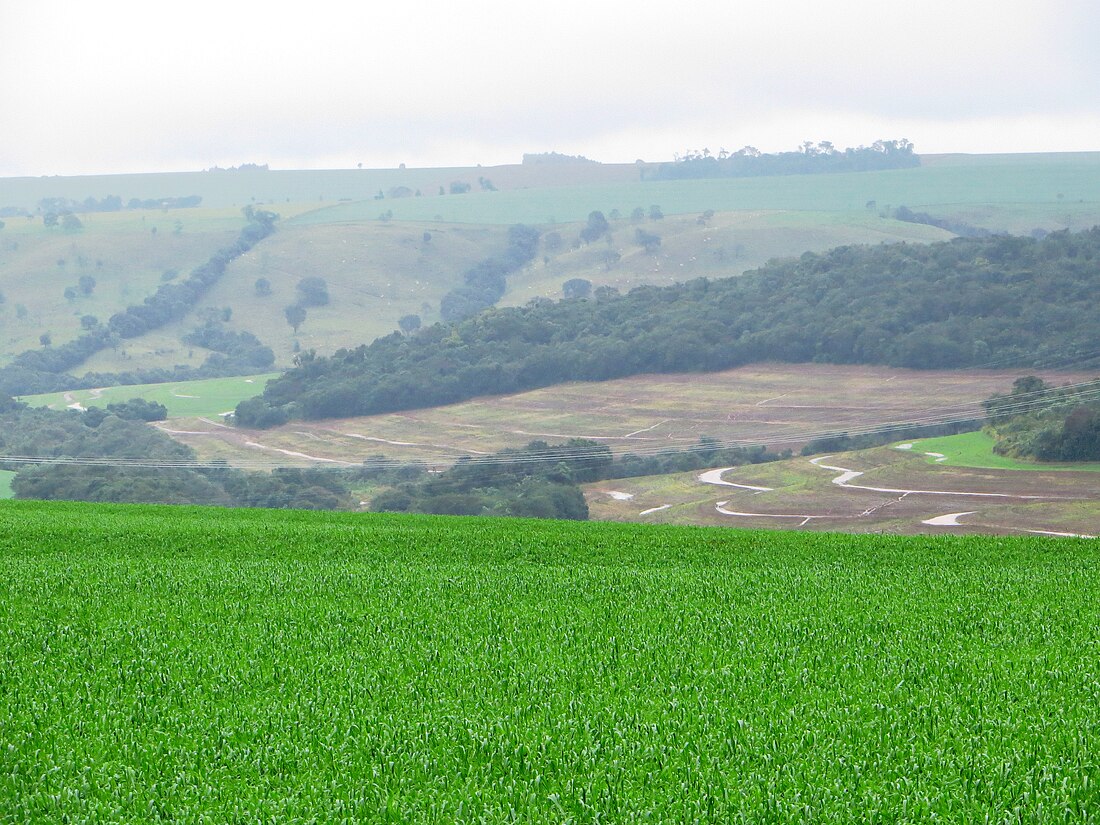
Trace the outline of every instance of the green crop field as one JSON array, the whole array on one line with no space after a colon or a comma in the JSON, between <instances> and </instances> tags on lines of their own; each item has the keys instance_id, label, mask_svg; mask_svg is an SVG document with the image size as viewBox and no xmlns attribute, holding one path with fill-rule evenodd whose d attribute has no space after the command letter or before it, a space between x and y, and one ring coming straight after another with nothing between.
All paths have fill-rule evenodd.
<instances>
[{"instance_id":1,"label":"green crop field","mask_svg":"<svg viewBox=\"0 0 1100 825\"><path fill-rule=\"evenodd\" d=\"M622 525L8 502L0 514L0 821L789 822L1096 822L1100 816L1100 685L1096 677L1100 544L1082 540L818 535Z\"/></svg>"},{"instance_id":2,"label":"green crop field","mask_svg":"<svg viewBox=\"0 0 1100 825\"><path fill-rule=\"evenodd\" d=\"M914 451L945 455L942 464L964 467L1037 471L1089 471L1100 472L1100 463L1079 462L1071 464L1046 463L1023 461L993 453L994 439L983 430L951 436L916 440L912 442ZM928 461L935 462L939 456L928 456Z\"/></svg>"},{"instance_id":3,"label":"green crop field","mask_svg":"<svg viewBox=\"0 0 1100 825\"><path fill-rule=\"evenodd\" d=\"M267 381L277 374L272 373L262 375L126 386L27 396L19 399L33 406L45 406L59 410L75 403L85 406L100 406L140 398L162 404L168 409L169 417L208 417L231 411L240 401L260 393Z\"/></svg>"},{"instance_id":4,"label":"green crop field","mask_svg":"<svg viewBox=\"0 0 1100 825\"><path fill-rule=\"evenodd\" d=\"M0 499L10 499L13 494L11 484L15 476L15 472L0 470Z\"/></svg>"}]
</instances>

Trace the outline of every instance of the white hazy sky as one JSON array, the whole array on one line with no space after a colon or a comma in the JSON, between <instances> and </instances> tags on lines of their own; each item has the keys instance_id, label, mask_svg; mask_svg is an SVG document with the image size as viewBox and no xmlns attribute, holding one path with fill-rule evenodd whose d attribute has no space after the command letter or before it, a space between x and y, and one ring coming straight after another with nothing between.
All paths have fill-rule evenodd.
<instances>
[{"instance_id":1,"label":"white hazy sky","mask_svg":"<svg viewBox=\"0 0 1100 825\"><path fill-rule=\"evenodd\" d=\"M829 140L841 147L906 136L924 153L1100 150L1100 5L1094 0L754 0L697 0L691 3L609 0L356 2L162 2L0 0L0 176L190 170L252 162L290 169L518 163L523 152L558 151L606 161L663 160L687 148L736 149L748 143L766 151L793 149L804 140Z\"/></svg>"}]
</instances>

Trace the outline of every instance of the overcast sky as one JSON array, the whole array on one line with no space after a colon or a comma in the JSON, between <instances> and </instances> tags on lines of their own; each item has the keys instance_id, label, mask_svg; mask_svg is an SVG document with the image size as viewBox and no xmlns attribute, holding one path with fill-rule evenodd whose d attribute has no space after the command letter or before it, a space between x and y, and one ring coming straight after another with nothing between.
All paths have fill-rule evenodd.
<instances>
[{"instance_id":1,"label":"overcast sky","mask_svg":"<svg viewBox=\"0 0 1100 825\"><path fill-rule=\"evenodd\" d=\"M662 160L686 149L734 150L749 143L765 151L793 149L806 139L848 146L907 136L924 153L1099 150L1100 142L1100 6L1093 0L838 0L832 3L801 0L664 2L601 0L422 2L146 2L0 2L0 176L189 170L254 162L281 169L496 164L518 162L524 152L557 151L605 161Z\"/></svg>"}]
</instances>

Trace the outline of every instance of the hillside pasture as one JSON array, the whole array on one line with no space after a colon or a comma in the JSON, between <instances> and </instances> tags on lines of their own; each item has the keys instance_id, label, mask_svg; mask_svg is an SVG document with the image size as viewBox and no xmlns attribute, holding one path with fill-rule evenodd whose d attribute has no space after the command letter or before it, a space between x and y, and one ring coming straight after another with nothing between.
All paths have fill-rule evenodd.
<instances>
[{"instance_id":1,"label":"hillside pasture","mask_svg":"<svg viewBox=\"0 0 1100 825\"><path fill-rule=\"evenodd\" d=\"M230 328L252 332L275 351L278 366L289 366L296 351L313 349L323 354L365 343L396 330L399 317L418 314L425 325L439 319L439 302L472 263L501 251L505 226L524 221L561 236L561 249L544 248L532 263L512 276L501 305L519 306L534 298L558 298L564 282L577 277L625 291L642 284L669 284L702 276L714 278L740 274L769 260L844 245L900 241L927 242L950 237L945 230L883 218L900 205L996 230L1082 228L1100 222L1100 152L1059 155L928 156L920 168L885 172L685 181L640 181L641 167L591 164L450 170L361 170L193 173L176 175L0 180L0 204L21 202L17 193L74 197L203 195L202 208L84 214L84 229L74 233L44 229L41 219L11 218L0 234L0 361L38 345L43 333L59 345L78 335L83 314L104 319L151 294L169 269L185 274L240 230L242 205L264 206L283 215L277 232L231 265L225 277L185 319L99 353L75 371L116 372L142 367L200 366L209 352L179 343L207 311L233 310ZM282 313L296 298L293 286L306 275L325 278L333 301L312 309L296 334ZM609 236L590 245L577 244L582 224L592 210L602 210L612 223ZM429 195L421 184L433 180L474 182L473 191L460 195ZM97 278L91 296L61 297L84 274ZM639 227L662 238L660 247L647 253L634 239ZM273 295L257 297L254 282L262 276L272 283ZM387 197L396 186L422 190L423 197ZM492 181L499 191L479 191L478 176ZM648 211L657 204L663 220L649 220ZM637 207L648 215L636 224L630 216Z\"/></svg>"},{"instance_id":2,"label":"hillside pasture","mask_svg":"<svg viewBox=\"0 0 1100 825\"><path fill-rule=\"evenodd\" d=\"M392 211L394 220L495 224L528 223L537 225L583 221L592 209L629 215L637 207L659 205L665 215L731 211L875 212L903 205L943 217L976 216L976 210L993 205L1012 210L1013 221L1025 231L1039 226L1048 229L1066 228L1066 216L1077 229L1100 223L1100 153L1068 153L1055 155L955 156L940 161L932 155L918 168L858 173L663 181L647 180L447 195L443 197L341 203L296 217L296 223L325 223L374 219L381 211ZM978 223L990 229L1004 231L1010 227Z\"/></svg>"},{"instance_id":3,"label":"hillside pasture","mask_svg":"<svg viewBox=\"0 0 1100 825\"><path fill-rule=\"evenodd\" d=\"M6 299L0 303L0 364L7 363L17 352L40 347L39 336L48 333L54 345L63 344L81 334L81 316L92 315L105 324L109 317L129 305L139 304L156 290L170 271L185 279L190 269L206 261L217 249L234 241L244 221L239 213L210 210L173 210L165 212L98 213L81 216L83 228L74 232L44 227L41 219L10 218L0 234L0 291ZM81 276L93 277L96 284L89 295L77 288ZM65 297L66 288L73 288L76 294L70 299Z\"/></svg>"},{"instance_id":4,"label":"hillside pasture","mask_svg":"<svg viewBox=\"0 0 1100 825\"><path fill-rule=\"evenodd\" d=\"M1033 538L859 536L461 518L378 516L7 502L0 506L0 621L5 629L0 734L0 819L7 821L551 821L1002 821L1043 812L1060 821L1090 823L1100 806L1094 649L1100 620L1100 543Z\"/></svg>"},{"instance_id":5,"label":"hillside pasture","mask_svg":"<svg viewBox=\"0 0 1100 825\"><path fill-rule=\"evenodd\" d=\"M405 186L413 195L419 189L424 199L432 200L441 186L447 191L452 182L468 182L474 190L480 190L479 177L486 178L498 189L618 182L636 180L640 172L631 164L583 164L519 165L485 167L387 169L257 170L21 178L0 178L0 206L16 206L32 211L43 198L61 197L79 201L118 194L125 203L134 197L140 200L201 195L203 208L240 209L249 204L270 206L278 212L283 204L293 204L296 212L304 203L316 208L346 200L363 201Z\"/></svg>"},{"instance_id":6,"label":"hillside pasture","mask_svg":"<svg viewBox=\"0 0 1100 825\"><path fill-rule=\"evenodd\" d=\"M274 350L279 365L290 365L297 349L330 353L341 347L354 347L397 330L400 317L417 314L425 325L438 321L441 297L463 283L462 275L472 264L501 252L507 243L505 226L394 222L373 220L354 223L304 225L293 221L281 223L277 232L231 264L223 278L185 319L94 356L83 368L92 372L124 369L136 363L169 367L177 363L197 366L208 353L179 342L203 312L233 308L229 328L250 331ZM811 213L718 213L701 224L696 216L675 216L641 225L662 238L661 248L649 254L633 239L637 226L627 219L614 219L608 239L575 248L583 223L544 227L544 236L556 231L562 238L562 249L551 250L545 241L535 261L510 277L502 306L519 306L535 298L560 299L564 282L577 277L624 291L645 284L670 284L697 277L728 277L765 263L770 258L826 249L843 244L907 240L921 242L950 237L940 229L893 221L862 213L852 216ZM313 275L325 279L331 299L327 306L308 308L306 319L296 334L283 315L286 306L297 301L296 284L304 277ZM254 287L259 277L269 280L272 294L259 296Z\"/></svg>"},{"instance_id":7,"label":"hillside pasture","mask_svg":"<svg viewBox=\"0 0 1100 825\"><path fill-rule=\"evenodd\" d=\"M587 438L609 446L615 454L645 454L693 447L704 435L725 444L769 446L772 450L795 449L815 438L839 432L856 433L885 424L983 416L980 402L996 392L1008 392L1019 373L1007 371L920 371L874 367L774 364L750 366L716 373L653 375L603 382L576 382L510 396L480 399L444 407L348 419L315 422L299 421L264 431L213 426L192 420L170 427L187 433L174 436L196 449L201 456L251 465L259 461L311 464L311 458L354 464L375 455L447 466L462 455L484 454L542 439L551 443L571 438ZM1053 384L1079 379L1071 373L1042 373Z\"/></svg>"}]
</instances>

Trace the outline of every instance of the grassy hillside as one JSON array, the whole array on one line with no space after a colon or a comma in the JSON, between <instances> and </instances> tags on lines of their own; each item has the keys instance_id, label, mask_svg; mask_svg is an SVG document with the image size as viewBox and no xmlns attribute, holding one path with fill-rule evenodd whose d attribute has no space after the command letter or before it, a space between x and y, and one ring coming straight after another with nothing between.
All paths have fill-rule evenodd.
<instances>
[{"instance_id":1,"label":"grassy hillside","mask_svg":"<svg viewBox=\"0 0 1100 825\"><path fill-rule=\"evenodd\" d=\"M363 169L200 172L25 178L0 178L0 206L14 206L31 209L43 198L60 197L81 201L89 197L120 196L125 204L132 198L147 199L200 195L204 207L239 209L249 203L306 203L324 205L344 199L359 200L373 199L380 190L386 193L397 187L407 187L412 193L419 189L425 197L435 196L441 185L447 191L452 182L466 182L479 191L478 177L485 177L498 189L636 180L639 172L632 164L555 164L551 165L412 169Z\"/></svg>"},{"instance_id":2,"label":"grassy hillside","mask_svg":"<svg viewBox=\"0 0 1100 825\"><path fill-rule=\"evenodd\" d=\"M930 241L949 237L943 230L880 217L898 204L983 227L1025 233L1036 227L1078 229L1100 222L1100 153L1055 155L930 156L921 168L886 172L689 181L641 181L634 165L577 164L562 166L421 170L360 170L208 173L0 180L0 203L33 205L42 197L203 195L200 209L83 214L84 230L71 234L43 228L41 219L8 218L0 240L0 364L22 350L36 347L43 332L60 344L77 335L82 314L104 318L153 292L165 270L189 271L241 227L240 205L264 202L283 216L278 233L232 265L224 279L188 319L95 355L82 369L111 372L143 367L199 366L209 353L179 343L206 309L233 308L232 328L253 332L275 351L279 365L289 364L297 347L327 353L390 333L404 314L419 314L425 324L438 319L439 301L471 263L499 251L504 226L523 221L561 235L562 248L544 250L531 266L511 277L502 305L520 305L536 297L560 297L562 283L577 277L626 290L645 283L668 284L698 276L721 277L738 274L772 259L846 244L901 240ZM299 278L325 277L334 300L330 306L313 310L296 336L282 315ZM639 225L661 237L661 247L650 255L635 242L631 211L660 205L665 219ZM598 208L612 219L611 241L573 248L586 215ZM96 291L67 302L61 295L84 274L97 278ZM455 180L472 183L473 191L463 195L434 195ZM398 186L421 190L424 196L374 199ZM271 280L275 294L261 300L253 291L258 276ZM499 191L481 191L476 178L489 179ZM699 224L698 217L710 209L716 214Z\"/></svg>"},{"instance_id":3,"label":"grassy hillside","mask_svg":"<svg viewBox=\"0 0 1100 825\"><path fill-rule=\"evenodd\" d=\"M0 291L5 299L0 305L0 365L19 352L40 347L39 336L48 333L56 346L81 334L80 317L93 314L102 322L131 304L139 304L157 289L166 273L174 270L184 279L191 268L207 260L214 251L232 241L245 223L241 215L235 211L194 209L163 212L100 213L80 216L85 228L75 232L45 228L41 219L9 218L0 234ZM64 296L66 288L75 288L83 275L96 279L91 295L78 292L72 300Z\"/></svg>"},{"instance_id":4,"label":"grassy hillside","mask_svg":"<svg viewBox=\"0 0 1100 825\"><path fill-rule=\"evenodd\" d=\"M399 317L418 314L426 325L439 320L439 303L444 294L462 284L462 273L473 264L505 247L505 226L373 221L305 225L289 220L275 234L233 264L188 319L99 354L86 364L89 371L120 369L137 362L165 365L200 362L206 353L181 344L178 338L196 325L193 317L207 309L234 308L230 327L252 332L275 351L280 365L292 362L296 340L301 348L327 353L341 347L351 347L395 331ZM518 306L536 297L561 298L563 282L577 277L625 291L642 284L669 284L695 276L728 277L795 250L822 250L843 244L901 240L930 241L950 237L943 230L860 214L855 216L782 213L719 213L702 225L694 214L641 224L645 230L661 235L663 245L652 255L634 241L636 226L625 218L614 221L610 240L572 250L583 224L546 226L544 234L556 231L562 238L562 250L544 249L535 262L509 278L509 289L500 304ZM325 278L332 301L328 306L309 309L306 321L295 334L282 313L296 299L295 286L307 274ZM259 277L269 279L274 293L259 298L253 286ZM609 263L608 250L622 257Z\"/></svg>"},{"instance_id":5,"label":"grassy hillside","mask_svg":"<svg viewBox=\"0 0 1100 825\"><path fill-rule=\"evenodd\" d=\"M939 160L931 158L919 168L876 172L679 181L643 181L493 192L474 192L458 196L339 204L297 217L298 222L356 221L376 217L379 212L392 209L394 220L437 220L479 223L551 223L583 220L593 208L629 215L634 208L658 204L666 215L696 213L704 211L790 210L858 212L874 200L874 209L903 205L945 215L978 217L989 207L993 216L1003 210L1028 224L1022 230L1038 226L1064 229L1067 215L1078 229L1100 221L1100 152L1054 155L970 156ZM1016 227L993 224L990 228L1011 229Z\"/></svg>"},{"instance_id":6,"label":"grassy hillside","mask_svg":"<svg viewBox=\"0 0 1100 825\"><path fill-rule=\"evenodd\" d=\"M1038 539L909 539L418 517L346 517L196 509L0 504L0 620L6 629L0 719L0 819L218 820L529 821L650 818L656 821L961 821L1049 811L1081 823L1100 806L1100 770L1090 756L1100 744L1090 649L1100 617L1100 544Z\"/></svg>"}]
</instances>

